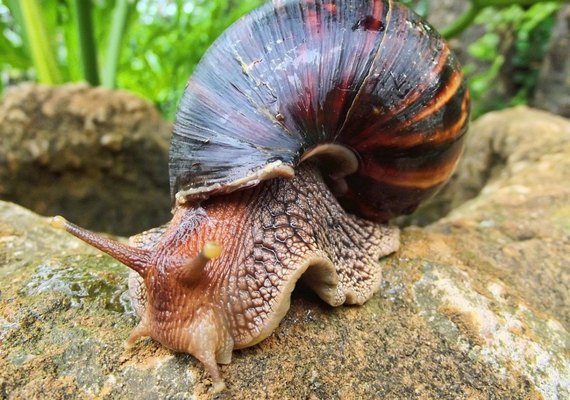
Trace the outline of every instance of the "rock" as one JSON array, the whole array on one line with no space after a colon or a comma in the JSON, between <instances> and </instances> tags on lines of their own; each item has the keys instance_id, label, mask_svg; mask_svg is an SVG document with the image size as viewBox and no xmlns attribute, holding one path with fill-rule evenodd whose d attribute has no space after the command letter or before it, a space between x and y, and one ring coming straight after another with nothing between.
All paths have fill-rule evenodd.
<instances>
[{"instance_id":1,"label":"rock","mask_svg":"<svg viewBox=\"0 0 570 400\"><path fill-rule=\"evenodd\" d=\"M163 122L153 106L132 94L122 91L111 91L102 87L92 88L84 84L73 84L57 87L24 84L7 90L0 104L0 199L15 202L44 215L62 214L77 223L95 230L113 232L117 234L131 234L163 223L169 219L170 203L168 184L168 145L170 134L170 124Z\"/></svg>"},{"instance_id":2,"label":"rock","mask_svg":"<svg viewBox=\"0 0 570 400\"><path fill-rule=\"evenodd\" d=\"M380 292L363 306L330 308L301 286L294 292L290 311L276 331L257 346L234 352L234 362L221 368L229 388L216 398L400 399L404 398L473 399L503 398L516 399L564 399L570 397L570 259L570 121L524 107L487 115L472 126L472 143L454 185L465 192L447 198L456 205L448 215L423 228L409 227L403 230L401 251L381 261L386 275ZM46 224L46 220L11 203L0 203L0 393L3 398L174 398L208 398L208 377L199 363L189 355L174 354L149 339L138 342L132 350L123 350L122 343L136 322L125 295L127 269Z\"/></svg>"},{"instance_id":3,"label":"rock","mask_svg":"<svg viewBox=\"0 0 570 400\"><path fill-rule=\"evenodd\" d=\"M566 5L560 9L550 42L549 49L542 65L533 103L534 106L563 116L570 117L570 9L570 5Z\"/></svg>"}]
</instances>

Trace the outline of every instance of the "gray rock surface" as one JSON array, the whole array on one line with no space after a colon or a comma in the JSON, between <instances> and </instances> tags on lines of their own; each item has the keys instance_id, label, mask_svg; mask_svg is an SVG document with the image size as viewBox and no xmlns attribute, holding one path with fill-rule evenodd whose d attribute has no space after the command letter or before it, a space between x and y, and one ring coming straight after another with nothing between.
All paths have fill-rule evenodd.
<instances>
[{"instance_id":1,"label":"gray rock surface","mask_svg":"<svg viewBox=\"0 0 570 400\"><path fill-rule=\"evenodd\" d=\"M0 199L15 202L44 215L61 214L81 225L92 229L120 234L131 234L163 223L169 219L170 203L168 192L168 149L171 125L162 121L153 105L128 92L110 90L100 87L92 88L84 84L73 84L56 87L23 84L6 90L0 104Z\"/></svg>"},{"instance_id":2,"label":"gray rock surface","mask_svg":"<svg viewBox=\"0 0 570 400\"><path fill-rule=\"evenodd\" d=\"M232 364L221 368L229 389L216 398L271 399L564 399L570 398L570 163L570 121L523 107L487 115L472 125L470 146L454 184L456 196L447 195L454 208L449 214L423 228L409 227L403 230L401 251L382 261L386 276L380 292L362 307L329 308L302 286L294 292L290 311L274 334L255 347L235 352ZM127 269L48 225L45 219L11 203L0 202L0 397L11 399L47 398L196 399L209 398L207 373L191 356L172 353L151 340L141 340L132 350L123 350L122 343L136 322L125 294Z\"/></svg>"}]
</instances>

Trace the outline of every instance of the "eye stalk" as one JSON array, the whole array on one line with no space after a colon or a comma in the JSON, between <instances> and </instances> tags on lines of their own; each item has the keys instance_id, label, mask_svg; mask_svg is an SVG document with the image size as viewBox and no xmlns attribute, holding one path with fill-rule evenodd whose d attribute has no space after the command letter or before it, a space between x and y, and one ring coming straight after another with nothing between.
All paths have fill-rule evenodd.
<instances>
[{"instance_id":1,"label":"eye stalk","mask_svg":"<svg viewBox=\"0 0 570 400\"><path fill-rule=\"evenodd\" d=\"M60 216L56 216L51 219L51 225L56 228L64 230L96 248L106 253L135 271L144 278L150 269L151 252L147 250L136 248L104 237L82 228L68 221L64 218Z\"/></svg>"},{"instance_id":2,"label":"eye stalk","mask_svg":"<svg viewBox=\"0 0 570 400\"><path fill-rule=\"evenodd\" d=\"M190 284L197 281L206 265L209 261L219 257L222 251L222 246L213 241L210 241L205 243L200 253L196 256L183 264L183 267L178 277L181 282L188 284Z\"/></svg>"},{"instance_id":3,"label":"eye stalk","mask_svg":"<svg viewBox=\"0 0 570 400\"><path fill-rule=\"evenodd\" d=\"M208 260L214 259L219 257L220 256L222 251L222 247L217 243L213 241L208 241L204 246L200 254L203 257Z\"/></svg>"}]
</instances>

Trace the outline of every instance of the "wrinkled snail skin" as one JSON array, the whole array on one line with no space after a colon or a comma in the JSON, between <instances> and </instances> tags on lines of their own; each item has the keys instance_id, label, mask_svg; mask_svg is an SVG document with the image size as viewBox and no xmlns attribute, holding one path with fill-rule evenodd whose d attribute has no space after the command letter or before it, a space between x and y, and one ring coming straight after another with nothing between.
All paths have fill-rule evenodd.
<instances>
[{"instance_id":1,"label":"wrinkled snail skin","mask_svg":"<svg viewBox=\"0 0 570 400\"><path fill-rule=\"evenodd\" d=\"M363 304L379 289L382 274L378 259L399 249L399 231L380 222L411 212L449 178L461 154L469 117L469 97L459 65L440 36L426 22L406 8L390 1L275 0L238 21L215 42L198 66L183 95L176 118L170 152L170 173L174 217L168 225L134 236L128 246L103 238L56 217L53 223L114 257L132 269L129 285L134 307L142 320L126 341L130 345L142 336L150 336L172 350L190 353L203 363L213 379L215 392L225 387L217 364L230 363L233 349L254 345L271 334L289 309L290 295L297 281L302 278L328 305Z\"/></svg>"},{"instance_id":2,"label":"wrinkled snail skin","mask_svg":"<svg viewBox=\"0 0 570 400\"><path fill-rule=\"evenodd\" d=\"M399 242L398 229L377 224L345 213L323 181L315 166L308 164L299 168L302 172L292 179L278 179L265 182L255 187L205 201L200 208L179 206L168 228L160 228L131 239L132 244L161 255L144 281L131 279L130 292L136 298L135 307L141 316L141 335L151 336L169 348L193 354L205 364L214 378L220 377L215 362L208 360L214 355L218 363L230 362L232 348L242 348L256 344L272 333L288 310L290 295L300 276L323 300L334 306L345 304L363 304L379 288L381 272L377 259L398 250ZM226 244L220 256L204 265L200 273L189 280L181 278L181 272L188 271L183 262L172 262L187 255L197 255L208 241ZM204 331L212 333L198 337Z\"/></svg>"}]
</instances>

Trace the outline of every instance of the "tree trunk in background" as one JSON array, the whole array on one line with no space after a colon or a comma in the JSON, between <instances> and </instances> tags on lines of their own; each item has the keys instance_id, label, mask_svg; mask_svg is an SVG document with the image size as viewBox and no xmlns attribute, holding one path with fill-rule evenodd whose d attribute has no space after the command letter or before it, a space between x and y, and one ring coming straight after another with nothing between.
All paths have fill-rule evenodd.
<instances>
[{"instance_id":1,"label":"tree trunk in background","mask_svg":"<svg viewBox=\"0 0 570 400\"><path fill-rule=\"evenodd\" d=\"M538 84L533 103L534 106L563 116L570 117L570 5L566 5L560 10L551 40L549 50L542 66Z\"/></svg>"}]
</instances>

